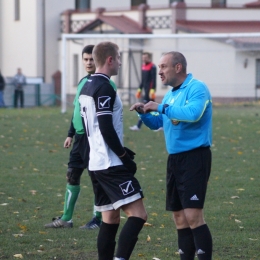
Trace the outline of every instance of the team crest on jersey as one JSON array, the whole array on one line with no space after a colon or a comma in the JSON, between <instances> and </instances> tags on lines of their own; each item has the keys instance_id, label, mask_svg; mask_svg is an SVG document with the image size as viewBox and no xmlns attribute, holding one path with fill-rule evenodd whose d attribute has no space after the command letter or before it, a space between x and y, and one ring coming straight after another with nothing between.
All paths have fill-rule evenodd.
<instances>
[{"instance_id":1,"label":"team crest on jersey","mask_svg":"<svg viewBox=\"0 0 260 260\"><path fill-rule=\"evenodd\" d=\"M121 188L123 195L125 195L129 194L134 191L134 189L132 185L132 181L127 181L127 182L120 184L119 187Z\"/></svg>"},{"instance_id":2,"label":"team crest on jersey","mask_svg":"<svg viewBox=\"0 0 260 260\"><path fill-rule=\"evenodd\" d=\"M98 108L101 109L105 109L110 107L110 103L111 97L107 96L102 96L98 98Z\"/></svg>"},{"instance_id":3,"label":"team crest on jersey","mask_svg":"<svg viewBox=\"0 0 260 260\"><path fill-rule=\"evenodd\" d=\"M180 121L176 120L171 120L172 124L174 125L178 125Z\"/></svg>"}]
</instances>

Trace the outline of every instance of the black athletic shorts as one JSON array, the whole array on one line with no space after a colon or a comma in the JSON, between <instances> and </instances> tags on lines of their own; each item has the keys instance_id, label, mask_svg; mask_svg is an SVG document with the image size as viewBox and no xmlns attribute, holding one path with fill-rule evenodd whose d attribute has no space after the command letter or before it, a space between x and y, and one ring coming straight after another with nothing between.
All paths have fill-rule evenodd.
<instances>
[{"instance_id":1,"label":"black athletic shorts","mask_svg":"<svg viewBox=\"0 0 260 260\"><path fill-rule=\"evenodd\" d=\"M75 134L74 139L73 145L71 151L70 150L70 155L68 165L69 168L80 168L84 169L88 167L89 157L89 146L86 134Z\"/></svg>"},{"instance_id":2,"label":"black athletic shorts","mask_svg":"<svg viewBox=\"0 0 260 260\"><path fill-rule=\"evenodd\" d=\"M106 211L120 208L122 206L128 204L137 200L143 198L143 193L139 183L137 179L122 165L118 166L111 167L105 170L95 171L88 171L91 178L94 192L95 196L95 210L102 212L102 211Z\"/></svg>"},{"instance_id":3,"label":"black athletic shorts","mask_svg":"<svg viewBox=\"0 0 260 260\"><path fill-rule=\"evenodd\" d=\"M207 187L207 183L210 175L211 167L211 151L209 147L202 147L189 151L177 154L173 154L169 155L167 165L167 182L166 205L166 210L171 211L178 211L187 208L203 208L206 194Z\"/></svg>"}]
</instances>

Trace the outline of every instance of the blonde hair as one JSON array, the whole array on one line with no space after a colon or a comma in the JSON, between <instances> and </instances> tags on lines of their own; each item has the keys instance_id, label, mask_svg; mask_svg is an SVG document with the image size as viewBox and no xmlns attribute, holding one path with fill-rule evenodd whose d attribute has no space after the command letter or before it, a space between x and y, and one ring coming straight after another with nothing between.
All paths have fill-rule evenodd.
<instances>
[{"instance_id":1,"label":"blonde hair","mask_svg":"<svg viewBox=\"0 0 260 260\"><path fill-rule=\"evenodd\" d=\"M115 43L109 42L101 42L94 47L92 55L93 55L93 57L96 67L101 67L105 64L106 60L109 56L112 56L114 59L117 56L119 48Z\"/></svg>"}]
</instances>

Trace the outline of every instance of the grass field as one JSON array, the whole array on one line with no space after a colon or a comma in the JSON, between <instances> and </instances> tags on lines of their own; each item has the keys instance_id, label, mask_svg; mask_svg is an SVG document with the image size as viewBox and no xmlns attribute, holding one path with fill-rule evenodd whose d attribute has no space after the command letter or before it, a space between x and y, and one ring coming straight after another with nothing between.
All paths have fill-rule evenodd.
<instances>
[{"instance_id":1,"label":"grass field","mask_svg":"<svg viewBox=\"0 0 260 260\"><path fill-rule=\"evenodd\" d=\"M44 229L44 224L50 222L52 217L61 215L63 207L63 199L66 182L65 178L69 151L63 148L63 144L70 122L72 110L62 115L59 108L33 108L29 109L0 109L0 163L1 167L0 196L0 259L20 259L22 254L23 259L76 259L93 260L97 259L96 245L97 230L89 231L78 229L92 217L93 196L90 181L86 171L81 182L81 194L77 203L73 219L74 229ZM260 147L260 106L256 104L214 107L213 128L213 163L205 207L205 217L212 233L214 246L213 260L248 259L260 260L260 226L259 221L260 209L259 172L260 160L259 155ZM148 212L148 221L151 225L143 228L131 259L136 260L148 260L157 259L164 260L179 259L177 253L177 237L171 214L165 211L165 173L167 154L165 149L163 132L154 132L145 127L139 132L131 132L128 127L137 122L136 114L125 109L125 145L137 153L136 160L138 167L137 176L144 190L146 208ZM125 216L122 212L121 224L125 223Z\"/></svg>"}]
</instances>

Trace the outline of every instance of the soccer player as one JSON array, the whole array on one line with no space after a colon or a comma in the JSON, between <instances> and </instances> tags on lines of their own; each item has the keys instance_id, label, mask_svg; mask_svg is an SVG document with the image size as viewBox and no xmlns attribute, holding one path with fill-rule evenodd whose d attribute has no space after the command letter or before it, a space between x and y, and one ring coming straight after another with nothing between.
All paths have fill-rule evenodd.
<instances>
[{"instance_id":1,"label":"soccer player","mask_svg":"<svg viewBox=\"0 0 260 260\"><path fill-rule=\"evenodd\" d=\"M120 221L120 208L124 211L128 218L119 235L118 246L115 259L120 260L128 260L138 239L138 235L142 228L147 218L147 214L142 200L143 196L142 190L138 181L134 176L137 169L135 162L133 161L134 153L123 146L123 107L120 99L116 92L109 83L109 80L112 75L117 75L121 63L119 49L116 44L109 42L101 42L94 47L93 56L96 66L96 73L91 76L82 89L79 99L82 114L90 147L89 173L92 181L95 198L95 206L97 210L102 212L102 221L97 240L97 244L99 260L112 260L113 258L116 244L115 239Z\"/></svg>"},{"instance_id":2,"label":"soccer player","mask_svg":"<svg viewBox=\"0 0 260 260\"><path fill-rule=\"evenodd\" d=\"M142 56L143 65L142 66L142 76L140 85L136 93L136 96L139 100L142 96L142 92L144 92L143 101L145 103L156 100L155 99L156 83L156 67L151 61L151 53L145 52L144 52ZM143 120L139 119L136 125L130 127L129 129L133 131L139 131L142 125L142 121Z\"/></svg>"},{"instance_id":3,"label":"soccer player","mask_svg":"<svg viewBox=\"0 0 260 260\"><path fill-rule=\"evenodd\" d=\"M92 53L94 45L88 45L83 48L82 53L82 57L83 65L88 75L81 79L78 85L77 92L74 101L74 112L72 118L70 127L68 132L68 136L65 140L64 144L64 148L68 148L71 146L74 136L74 141L73 146L71 150L68 164L67 177L67 184L65 196L64 207L63 215L61 217L53 218L53 222L49 223L44 226L47 228L53 228L72 227L73 225L72 218L74 209L78 196L80 192L80 179L83 172L86 167L87 169L89 158L89 149L88 142L86 138L85 132L80 113L80 110L78 98L81 90L83 86L87 81L90 75L94 73L96 68L93 60ZM98 228L101 223L102 217L100 212L94 210L94 215L92 219L85 225L79 228L93 229ZM110 81L110 83L116 91L116 87L113 81Z\"/></svg>"},{"instance_id":4,"label":"soccer player","mask_svg":"<svg viewBox=\"0 0 260 260\"><path fill-rule=\"evenodd\" d=\"M206 194L207 184L210 175L211 167L211 152L210 148L212 141L212 101L210 92L206 85L201 81L194 78L192 74L186 74L187 63L185 57L180 52L169 52L162 55L159 64L159 74L164 85L168 85L173 88L165 94L161 104L151 101L146 104L138 103L134 104L130 109L139 111L140 117L147 126L153 130L163 126L167 151L169 153L167 165L167 181L166 210L173 212L173 217L177 229L180 260L193 260L196 253L199 260L212 260L212 239L210 231L204 219L203 209ZM157 111L157 116L150 112L152 111Z\"/></svg>"}]
</instances>

